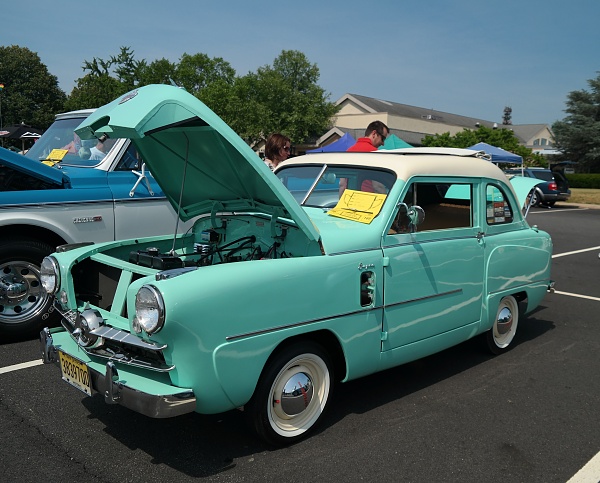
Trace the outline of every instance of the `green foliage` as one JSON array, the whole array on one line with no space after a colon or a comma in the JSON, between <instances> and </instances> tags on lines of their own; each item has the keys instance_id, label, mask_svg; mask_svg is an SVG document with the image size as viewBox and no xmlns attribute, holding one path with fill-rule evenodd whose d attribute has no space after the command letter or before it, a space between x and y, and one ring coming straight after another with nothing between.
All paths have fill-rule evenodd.
<instances>
[{"instance_id":1,"label":"green foliage","mask_svg":"<svg viewBox=\"0 0 600 483\"><path fill-rule=\"evenodd\" d=\"M3 96L3 119L18 123L22 120L38 127L48 127L57 112L99 107L138 87L158 83L175 83L196 96L219 115L244 139L251 145L265 139L273 132L280 132L290 137L293 143L309 142L331 128L331 118L337 111L335 104L329 101L329 95L318 84L320 73L316 64L311 64L303 53L296 51L283 51L273 62L243 76L237 76L230 64L221 58L211 58L202 53L192 54L184 53L176 64L164 58L152 61L136 60L134 52L128 47L121 47L118 55L112 55L108 59L96 58L82 63L84 75L76 81L76 86L68 97L58 89L56 77L49 75L37 56L26 49L13 47L0 49L0 79L6 86ZM41 71L36 84L38 92L22 89L24 82L12 73L21 66L28 66L28 76L36 67ZM26 103L31 99L36 99L35 107L42 105L44 100L33 94L42 93L42 85L48 89L43 96L56 102L37 110ZM11 90L11 78L19 79L19 90Z\"/></svg>"},{"instance_id":2,"label":"green foliage","mask_svg":"<svg viewBox=\"0 0 600 483\"><path fill-rule=\"evenodd\" d=\"M564 175L567 177L570 187L573 188L600 189L600 174L591 174L572 174Z\"/></svg>"},{"instance_id":3,"label":"green foliage","mask_svg":"<svg viewBox=\"0 0 600 483\"><path fill-rule=\"evenodd\" d=\"M164 58L162 59L156 60L147 65L145 65L139 69L139 85L160 84L169 84L174 79L177 66L173 63Z\"/></svg>"},{"instance_id":4,"label":"green foliage","mask_svg":"<svg viewBox=\"0 0 600 483\"><path fill-rule=\"evenodd\" d=\"M271 132L280 132L288 136L295 143L301 143L317 137L330 128L331 117L337 112L336 106L327 100L329 96L317 84L320 74L316 64L311 64L303 53L296 51L284 51L270 64L239 78L229 63L220 58L211 58L201 53L192 55L184 53L177 64L164 59L156 60L150 63L135 60L133 52L127 47L121 47L121 53L106 61L98 58L84 62L85 76L79 79L67 103L67 108L71 110L102 106L134 88L154 83L175 83L196 96L215 112L251 145L265 139Z\"/></svg>"},{"instance_id":5,"label":"green foliage","mask_svg":"<svg viewBox=\"0 0 600 483\"><path fill-rule=\"evenodd\" d=\"M250 144L265 139L271 132L279 132L289 137L293 143L302 143L320 135L331 127L331 119L338 109L329 99L329 95L317 84L320 74L318 67L310 63L304 54L298 51L284 51L274 61L272 66L268 65L259 68L256 74L250 73L244 77L237 79L233 92L239 104L245 99L252 100L257 110L244 120L246 139Z\"/></svg>"},{"instance_id":6,"label":"green foliage","mask_svg":"<svg viewBox=\"0 0 600 483\"><path fill-rule=\"evenodd\" d=\"M0 83L4 84L4 89L0 94L1 104L2 126L23 123L45 130L54 120L55 114L63 110L66 95L58 86L58 78L50 73L37 54L26 48L14 46L0 46Z\"/></svg>"},{"instance_id":7,"label":"green foliage","mask_svg":"<svg viewBox=\"0 0 600 483\"><path fill-rule=\"evenodd\" d=\"M98 74L89 73L77 80L77 86L74 88L65 104L65 110L75 110L89 108L96 108L108 103L128 91L118 80L106 73Z\"/></svg>"},{"instance_id":8,"label":"green foliage","mask_svg":"<svg viewBox=\"0 0 600 483\"><path fill-rule=\"evenodd\" d=\"M538 154L534 154L531 149L522 146L512 130L503 128L493 129L482 126L474 130L466 129L453 135L448 132L442 134L430 135L425 136L422 142L422 146L433 147L451 147L464 149L481 142L498 147L518 155L522 157L525 166L547 167L547 162L543 156Z\"/></svg>"},{"instance_id":9,"label":"green foliage","mask_svg":"<svg viewBox=\"0 0 600 483\"><path fill-rule=\"evenodd\" d=\"M146 67L145 61L138 62L134 58L134 52L127 47L122 47L118 56L111 56L109 60L94 57L91 61L84 61L83 70L88 72L82 78L77 79L77 85L70 94L65 106L66 110L73 110L99 107L110 102L116 98L136 87L139 83L139 77Z\"/></svg>"},{"instance_id":10,"label":"green foliage","mask_svg":"<svg viewBox=\"0 0 600 483\"><path fill-rule=\"evenodd\" d=\"M203 89L215 82L220 81L229 84L233 83L235 75L235 71L229 63L220 58L210 58L205 54L200 53L193 55L184 53L176 67L174 78L175 83L183 87L190 93L197 94Z\"/></svg>"},{"instance_id":11,"label":"green foliage","mask_svg":"<svg viewBox=\"0 0 600 483\"><path fill-rule=\"evenodd\" d=\"M600 172L600 72L597 78L588 80L590 91L583 90L573 91L568 94L565 111L568 115L561 121L555 122L552 127L557 149L564 153L564 158L579 163L579 167L592 172Z\"/></svg>"}]
</instances>

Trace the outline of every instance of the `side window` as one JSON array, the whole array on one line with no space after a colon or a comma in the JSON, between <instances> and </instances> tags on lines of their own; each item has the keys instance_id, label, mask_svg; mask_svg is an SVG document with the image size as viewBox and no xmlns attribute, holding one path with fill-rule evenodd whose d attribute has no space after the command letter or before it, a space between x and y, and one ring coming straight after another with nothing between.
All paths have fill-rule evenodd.
<instances>
[{"instance_id":1,"label":"side window","mask_svg":"<svg viewBox=\"0 0 600 483\"><path fill-rule=\"evenodd\" d=\"M488 185L486 189L486 220L488 225L495 225L513 222L513 212L505 194L498 186Z\"/></svg>"},{"instance_id":2,"label":"side window","mask_svg":"<svg viewBox=\"0 0 600 483\"><path fill-rule=\"evenodd\" d=\"M472 227L473 211L473 185L465 183L425 183L417 182L410 185L403 201L408 207L417 205L424 209L425 215L424 221L416 227L411 227L406 216L406 210L401 206L389 233L404 233L412 231L425 231Z\"/></svg>"},{"instance_id":3,"label":"side window","mask_svg":"<svg viewBox=\"0 0 600 483\"><path fill-rule=\"evenodd\" d=\"M116 167L114 171L130 171L135 169L139 170L141 167L142 161L141 157L135 148L133 144L130 144Z\"/></svg>"}]
</instances>

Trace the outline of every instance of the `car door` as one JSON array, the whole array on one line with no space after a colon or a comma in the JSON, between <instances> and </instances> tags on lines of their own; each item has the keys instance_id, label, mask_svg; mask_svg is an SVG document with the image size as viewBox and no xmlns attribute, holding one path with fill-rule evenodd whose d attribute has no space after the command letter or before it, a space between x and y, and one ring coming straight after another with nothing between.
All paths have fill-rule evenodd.
<instances>
[{"instance_id":1,"label":"car door","mask_svg":"<svg viewBox=\"0 0 600 483\"><path fill-rule=\"evenodd\" d=\"M412 353L424 354L434 351L466 338L465 334L474 329L481 317L483 289L484 253L477 213L478 182L458 179L416 180L409 183L404 201L405 206L400 206L390 232L384 236L383 251L387 265L384 275L384 311L382 352L403 348ZM422 224L412 228L407 222L406 206L418 205L425 210L425 218Z\"/></svg>"},{"instance_id":2,"label":"car door","mask_svg":"<svg viewBox=\"0 0 600 483\"><path fill-rule=\"evenodd\" d=\"M141 157L138 153L133 144L128 143L122 150L114 167L108 174L109 185L114 197L115 240L166 234L175 232L177 217L176 213L152 175L146 168ZM185 224L180 222L178 226L178 232L182 233L190 226L190 222Z\"/></svg>"}]
</instances>

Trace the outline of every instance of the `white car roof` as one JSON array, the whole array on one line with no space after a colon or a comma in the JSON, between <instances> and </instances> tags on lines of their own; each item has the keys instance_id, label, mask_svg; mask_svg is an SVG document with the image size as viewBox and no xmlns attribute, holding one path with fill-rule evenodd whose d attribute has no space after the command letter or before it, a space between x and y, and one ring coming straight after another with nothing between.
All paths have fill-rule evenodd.
<instances>
[{"instance_id":1,"label":"white car roof","mask_svg":"<svg viewBox=\"0 0 600 483\"><path fill-rule=\"evenodd\" d=\"M447 148L405 148L396 150L382 150L365 153L360 152L320 153L311 154L295 157L281 163L278 167L277 171L286 166L311 164L352 165L382 168L395 172L398 178L407 180L415 176L425 175L434 176L458 176L483 177L500 180L507 183L507 176L481 152L463 149Z\"/></svg>"}]
</instances>

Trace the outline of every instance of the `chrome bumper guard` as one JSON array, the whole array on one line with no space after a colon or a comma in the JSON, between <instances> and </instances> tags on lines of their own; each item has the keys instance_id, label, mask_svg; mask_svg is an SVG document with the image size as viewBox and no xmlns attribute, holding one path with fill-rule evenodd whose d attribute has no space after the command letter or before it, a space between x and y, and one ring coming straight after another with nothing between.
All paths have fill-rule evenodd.
<instances>
[{"instance_id":1,"label":"chrome bumper guard","mask_svg":"<svg viewBox=\"0 0 600 483\"><path fill-rule=\"evenodd\" d=\"M548 284L547 291L549 293L554 293L555 291L555 282L556 281L550 280Z\"/></svg>"},{"instance_id":2,"label":"chrome bumper guard","mask_svg":"<svg viewBox=\"0 0 600 483\"><path fill-rule=\"evenodd\" d=\"M185 390L177 394L160 395L148 394L128 386L119 381L119 373L115 363L109 360L105 365L106 369L104 375L89 366L91 388L96 392L104 395L106 404L118 404L144 415L154 418L169 418L193 412L196 407L196 398L192 390ZM42 360L44 364L60 364L58 355L58 351L54 345L52 336L48 328L44 328L40 333L40 346L42 354Z\"/></svg>"}]
</instances>

